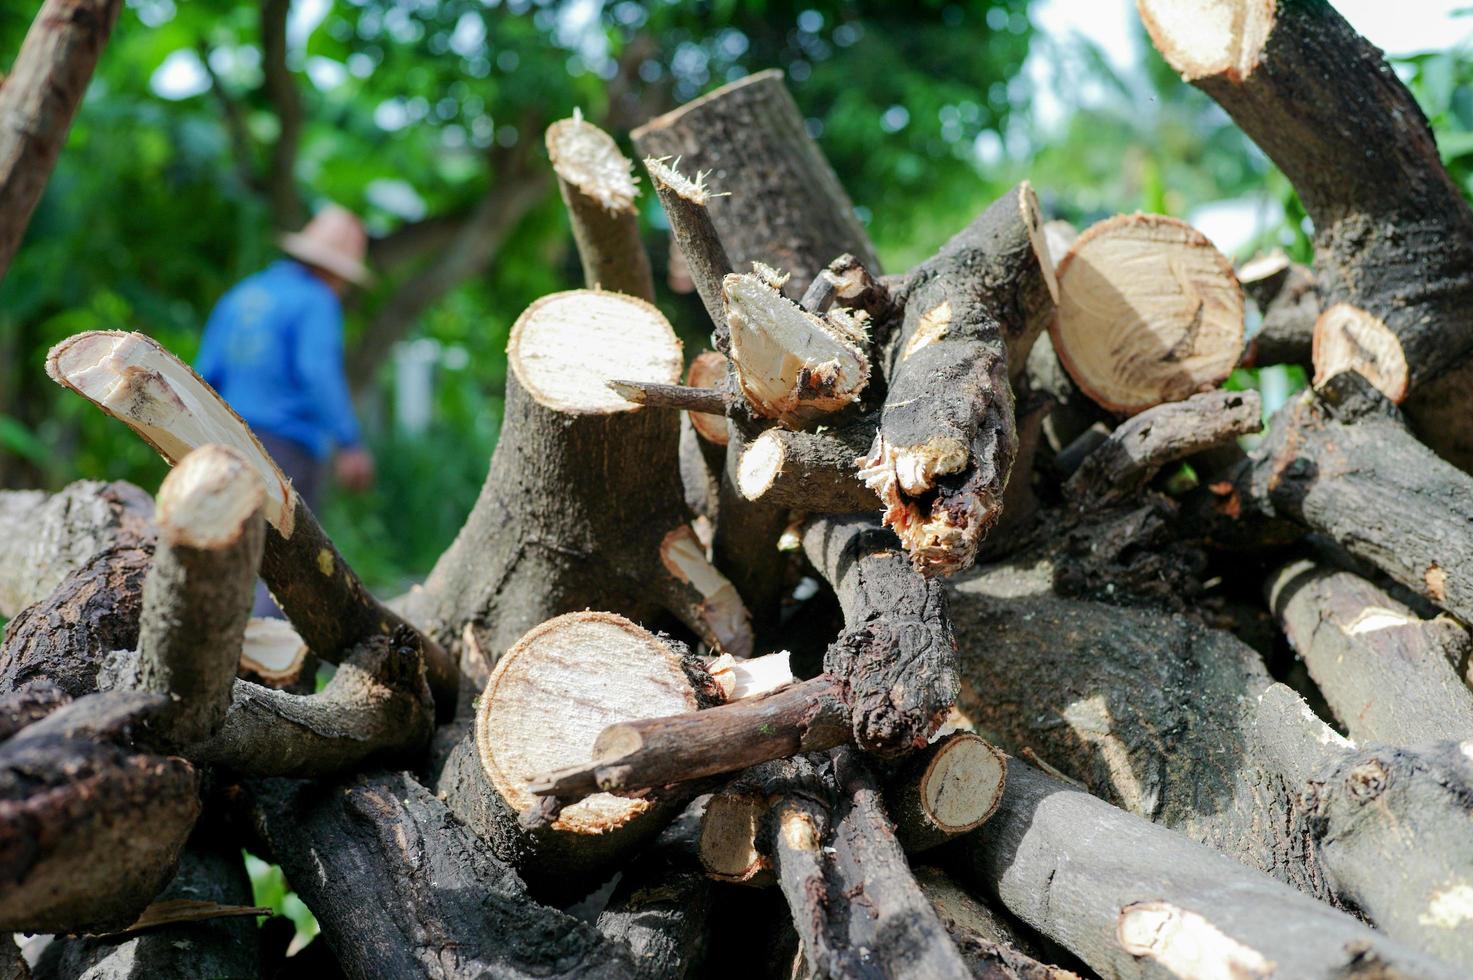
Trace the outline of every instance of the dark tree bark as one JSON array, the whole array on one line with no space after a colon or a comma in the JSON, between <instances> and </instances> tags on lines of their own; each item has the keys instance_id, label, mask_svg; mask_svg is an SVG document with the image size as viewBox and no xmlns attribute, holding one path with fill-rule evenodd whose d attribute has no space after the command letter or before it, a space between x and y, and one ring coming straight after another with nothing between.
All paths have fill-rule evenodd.
<instances>
[{"instance_id":1,"label":"dark tree bark","mask_svg":"<svg viewBox=\"0 0 1473 980\"><path fill-rule=\"evenodd\" d=\"M297 230L305 221L305 210L297 188L295 167L305 117L300 94L287 60L287 22L291 0L262 0L259 19L262 51L263 91L274 109L279 128L271 150L266 184L273 217L280 230Z\"/></svg>"},{"instance_id":2,"label":"dark tree bark","mask_svg":"<svg viewBox=\"0 0 1473 980\"><path fill-rule=\"evenodd\" d=\"M1245 366L1259 367L1278 364L1297 365L1313 371L1312 342L1314 327L1321 309L1313 271L1289 260L1281 253L1246 263L1238 269L1238 277L1247 295L1254 301L1262 317L1259 329L1250 340L1244 359Z\"/></svg>"},{"instance_id":3,"label":"dark tree bark","mask_svg":"<svg viewBox=\"0 0 1473 980\"><path fill-rule=\"evenodd\" d=\"M1075 980L1075 973L1041 962L1043 955L1029 938L1025 937L996 909L964 890L949 874L934 866L924 866L914 869L917 883L934 908L976 980Z\"/></svg>"},{"instance_id":4,"label":"dark tree bark","mask_svg":"<svg viewBox=\"0 0 1473 980\"><path fill-rule=\"evenodd\" d=\"M1419 432L1438 453L1466 470L1473 461L1473 425L1469 425L1469 367L1473 344L1473 214L1444 168L1426 117L1380 51L1357 34L1327 2L1286 3L1202 28L1160 0L1140 0L1143 18L1157 48L1182 75L1213 97L1291 180L1315 225L1315 280L1325 311L1315 328L1314 355L1317 382L1343 370L1358 370L1407 410Z\"/></svg>"},{"instance_id":5,"label":"dark tree bark","mask_svg":"<svg viewBox=\"0 0 1473 980\"><path fill-rule=\"evenodd\" d=\"M1424 620L1372 583L1351 572L1299 560L1280 569L1268 583L1269 602L1290 641L1338 719L1355 742L1412 745L1466 738L1473 732L1473 696L1460 674L1473 646L1467 630L1447 616Z\"/></svg>"},{"instance_id":6,"label":"dark tree bark","mask_svg":"<svg viewBox=\"0 0 1473 980\"><path fill-rule=\"evenodd\" d=\"M774 426L748 443L738 464L738 489L747 500L811 514L880 513L881 499L861 480L858 464L868 452L875 430L873 417L837 430L817 432L793 431Z\"/></svg>"},{"instance_id":7,"label":"dark tree bark","mask_svg":"<svg viewBox=\"0 0 1473 980\"><path fill-rule=\"evenodd\" d=\"M95 68L123 6L120 0L45 0L0 90L0 216L0 280L4 277L45 188Z\"/></svg>"},{"instance_id":8,"label":"dark tree bark","mask_svg":"<svg viewBox=\"0 0 1473 980\"><path fill-rule=\"evenodd\" d=\"M504 865L428 791L406 775L369 774L337 786L271 780L253 785L253 814L260 833L294 889L313 912L346 974L356 980L393 976L446 978L627 977L634 972L627 951L601 938L592 927L531 900L514 872Z\"/></svg>"},{"instance_id":9,"label":"dark tree bark","mask_svg":"<svg viewBox=\"0 0 1473 980\"><path fill-rule=\"evenodd\" d=\"M1015 760L1009 766L1007 789L999 811L983 830L964 839L965 873L1010 912L1103 975L1119 977L1199 976L1210 967L1229 975L1339 978L1378 970L1405 976L1452 978L1460 971L1368 928L1360 922L1164 828L1157 827Z\"/></svg>"}]
</instances>

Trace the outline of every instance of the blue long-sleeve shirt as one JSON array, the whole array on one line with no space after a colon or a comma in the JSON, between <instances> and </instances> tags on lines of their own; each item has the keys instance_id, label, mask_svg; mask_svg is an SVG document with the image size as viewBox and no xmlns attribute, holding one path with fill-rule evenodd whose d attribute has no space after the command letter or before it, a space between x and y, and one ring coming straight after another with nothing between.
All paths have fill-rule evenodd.
<instances>
[{"instance_id":1,"label":"blue long-sleeve shirt","mask_svg":"<svg viewBox=\"0 0 1473 980\"><path fill-rule=\"evenodd\" d=\"M302 264L283 259L236 285L219 301L208 320L195 368L254 429L299 442L320 459L329 455L334 445L355 446L360 438L344 372L342 309L338 296Z\"/></svg>"}]
</instances>

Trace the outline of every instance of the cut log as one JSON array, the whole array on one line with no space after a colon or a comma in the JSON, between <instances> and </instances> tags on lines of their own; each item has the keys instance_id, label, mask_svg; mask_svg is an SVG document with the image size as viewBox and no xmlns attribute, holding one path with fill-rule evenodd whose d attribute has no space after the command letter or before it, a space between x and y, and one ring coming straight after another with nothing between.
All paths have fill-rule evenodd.
<instances>
[{"instance_id":1,"label":"cut log","mask_svg":"<svg viewBox=\"0 0 1473 980\"><path fill-rule=\"evenodd\" d=\"M76 481L54 495L38 491L0 491L0 616L14 618L25 608L48 597L64 579L99 551L115 547L135 547L153 543L153 502L144 491L127 482Z\"/></svg>"},{"instance_id":2,"label":"cut log","mask_svg":"<svg viewBox=\"0 0 1473 980\"><path fill-rule=\"evenodd\" d=\"M43 952L33 974L34 980L130 980L144 976L161 980L190 980L201 977L242 978L260 976L260 953L256 925L250 918L237 915L169 923L139 931L138 925L119 936L55 939ZM156 899L154 905L192 903L229 907L250 906L253 891L238 848L209 844L197 838L184 850L176 874Z\"/></svg>"},{"instance_id":3,"label":"cut log","mask_svg":"<svg viewBox=\"0 0 1473 980\"><path fill-rule=\"evenodd\" d=\"M945 592L939 583L916 572L889 532L882 531L872 519L851 516L814 518L803 529L803 547L811 563L832 587L844 613L845 629L825 653L825 671L843 682L843 696L850 709L854 743L864 750L892 756L923 747L945 719L957 698L956 642L952 634Z\"/></svg>"},{"instance_id":4,"label":"cut log","mask_svg":"<svg viewBox=\"0 0 1473 980\"><path fill-rule=\"evenodd\" d=\"M1296 694L1271 680L1258 654L1231 635L1153 611L1060 599L1049 594L1047 570L1019 557L1016 570L999 568L967 581L952 596L952 611L965 656L962 713L1006 748L1029 752L1109 801L1180 831L1311 895L1357 908L1391 936L1454 962L1463 962L1472 947L1424 913L1453 875L1473 878L1473 855L1464 846L1473 798L1473 761L1458 762L1457 745L1412 749L1356 749L1318 720ZM1385 786L1370 776L1388 772ZM1376 871L1395 866L1395 876Z\"/></svg>"},{"instance_id":5,"label":"cut log","mask_svg":"<svg viewBox=\"0 0 1473 980\"><path fill-rule=\"evenodd\" d=\"M536 774L576 764L606 752L607 746L596 741L608 726L645 716L693 711L719 699L718 689L708 673L684 648L652 635L620 616L586 611L559 616L530 631L500 659L480 700L474 729L451 754L436 787L453 811L539 892L548 893L585 887L622 857L651 839L693 794L678 792L631 799L601 792L559 809L551 821L518 820L524 812L542 810L533 783ZM568 697L578 708L570 712Z\"/></svg>"},{"instance_id":6,"label":"cut log","mask_svg":"<svg viewBox=\"0 0 1473 980\"><path fill-rule=\"evenodd\" d=\"M287 621L273 618L250 618L246 624L240 658L239 671L241 677L275 689L293 690L297 693L312 693L296 689L312 679L314 662L306 645Z\"/></svg>"},{"instance_id":7,"label":"cut log","mask_svg":"<svg viewBox=\"0 0 1473 980\"><path fill-rule=\"evenodd\" d=\"M715 351L704 351L693 359L687 371L687 382L690 386L700 388L715 388L723 384L729 371L729 362L725 356ZM729 438L724 413L720 415L691 410L689 417L696 431L704 441L715 446L725 446Z\"/></svg>"},{"instance_id":8,"label":"cut log","mask_svg":"<svg viewBox=\"0 0 1473 980\"><path fill-rule=\"evenodd\" d=\"M406 775L373 774L330 786L272 780L252 785L254 819L274 861L281 865L294 890L316 917L344 972L355 980L395 977L467 978L489 976L511 978L623 978L634 972L628 952L603 938L589 925L531 900L516 876L427 790Z\"/></svg>"},{"instance_id":9,"label":"cut log","mask_svg":"<svg viewBox=\"0 0 1473 980\"><path fill-rule=\"evenodd\" d=\"M1426 978L1453 978L1461 972L1375 931L1355 919L1172 832L1131 815L1013 759L1002 805L983 830L965 838L964 867L971 879L1029 926L1068 949L1101 975L1125 978L1143 977L1290 976L1308 978L1340 978L1370 969Z\"/></svg>"},{"instance_id":10,"label":"cut log","mask_svg":"<svg viewBox=\"0 0 1473 980\"><path fill-rule=\"evenodd\" d=\"M860 478L857 462L867 453L875 431L873 419L836 430L817 432L794 432L779 428L768 429L747 445L738 464L738 487L745 498L800 512L823 514L832 513L878 512L882 506L878 497Z\"/></svg>"},{"instance_id":11,"label":"cut log","mask_svg":"<svg viewBox=\"0 0 1473 980\"><path fill-rule=\"evenodd\" d=\"M886 350L888 392L876 437L860 473L885 503L884 523L894 528L918 569L927 574L950 575L971 565L983 537L1000 515L1003 493L1018 449L1011 373L1021 375L1030 347L1052 310L1056 287L1042 237L1036 199L1026 182L1000 198L930 259L910 272L893 292L894 303L905 312Z\"/></svg>"},{"instance_id":12,"label":"cut log","mask_svg":"<svg viewBox=\"0 0 1473 980\"><path fill-rule=\"evenodd\" d=\"M708 204L715 195L706 185L706 174L698 170L690 177L680 174L674 160L646 156L644 163L668 220L674 245L685 259L691 278L713 324L713 343L723 355L729 350L725 306L721 293L721 285L725 276L735 271L713 222Z\"/></svg>"},{"instance_id":13,"label":"cut log","mask_svg":"<svg viewBox=\"0 0 1473 980\"><path fill-rule=\"evenodd\" d=\"M1204 235L1180 220L1157 215L1120 215L1092 226L1076 240L1058 267L1059 309L1050 327L1053 347L1071 377L1088 396L1110 411L1128 416L1163 402L1178 400L1219 385L1239 362L1244 342L1244 298L1230 264Z\"/></svg>"},{"instance_id":14,"label":"cut log","mask_svg":"<svg viewBox=\"0 0 1473 980\"><path fill-rule=\"evenodd\" d=\"M642 408L618 396L606 384L615 378L676 384L682 368L680 343L662 314L645 302L610 292L574 291L550 295L531 304L513 327L508 348L509 369L504 424L483 489L469 518L419 591L408 596L407 613L448 644L460 644L468 626L482 654L494 661L528 630L557 615L577 609L603 609L651 623L667 609L713 648L744 656L751 652L751 632L743 602L730 582L709 564L691 529L678 466L679 420L675 413Z\"/></svg>"},{"instance_id":15,"label":"cut log","mask_svg":"<svg viewBox=\"0 0 1473 980\"><path fill-rule=\"evenodd\" d=\"M754 273L728 275L721 285L731 340L730 358L734 374L752 412L761 418L774 419L793 429L809 426L855 402L869 382L871 364L864 349L868 342L863 323L840 310L820 317L804 310L779 291L787 278L758 263Z\"/></svg>"},{"instance_id":16,"label":"cut log","mask_svg":"<svg viewBox=\"0 0 1473 980\"><path fill-rule=\"evenodd\" d=\"M792 273L786 287L791 300L802 297L812 279L835 257L850 252L876 275L881 266L847 195L807 129L803 116L784 85L782 71L770 70L749 75L699 98L634 130L631 137L643 157L678 158L687 172L706 172L727 196L711 196L706 207L734 269L747 269L754 260Z\"/></svg>"},{"instance_id":17,"label":"cut log","mask_svg":"<svg viewBox=\"0 0 1473 980\"><path fill-rule=\"evenodd\" d=\"M1286 634L1337 718L1354 741L1406 745L1464 739L1473 734L1473 698L1456 665L1465 665L1473 644L1466 628L1445 615L1426 621L1375 585L1353 573L1298 560L1283 567L1269 580L1268 599Z\"/></svg>"},{"instance_id":18,"label":"cut log","mask_svg":"<svg viewBox=\"0 0 1473 980\"><path fill-rule=\"evenodd\" d=\"M101 551L68 576L49 597L29 607L8 624L0 651L0 691L11 693L37 682L53 682L74 699L97 691L97 673L108 654L115 650L130 650L137 647L145 579L153 558L152 542L144 546L126 545Z\"/></svg>"},{"instance_id":19,"label":"cut log","mask_svg":"<svg viewBox=\"0 0 1473 980\"><path fill-rule=\"evenodd\" d=\"M827 759L808 757L780 764L785 778L773 780L773 789L782 794L773 807L762 840L770 851L779 884L790 906L808 966L817 975L836 978L888 977L960 980L972 976L932 906L915 881L887 817L874 778L852 748L833 749Z\"/></svg>"},{"instance_id":20,"label":"cut log","mask_svg":"<svg viewBox=\"0 0 1473 980\"><path fill-rule=\"evenodd\" d=\"M1238 269L1237 276L1247 296L1253 300L1261 315L1260 327L1250 340L1243 361L1244 365L1258 367L1280 364L1298 365L1312 370L1312 346L1314 327L1320 313L1320 299L1311 270L1288 259L1281 251L1248 261Z\"/></svg>"},{"instance_id":21,"label":"cut log","mask_svg":"<svg viewBox=\"0 0 1473 980\"><path fill-rule=\"evenodd\" d=\"M1100 446L1089 453L1065 485L1065 491L1079 508L1090 509L1122 503L1139 493L1163 466L1230 441L1239 436L1257 432L1262 428L1261 404L1257 391L1209 391L1180 401L1159 405L1144 411L1119 425Z\"/></svg>"},{"instance_id":22,"label":"cut log","mask_svg":"<svg viewBox=\"0 0 1473 980\"><path fill-rule=\"evenodd\" d=\"M1357 34L1328 3L1278 3L1138 0L1144 22L1158 50L1188 80L1213 97L1291 180L1315 226L1315 281L1325 309L1313 331L1316 383L1344 370L1359 371L1394 401L1403 403L1419 434L1441 455L1467 470L1473 459L1469 369L1473 353L1473 213L1443 166L1426 116L1379 50Z\"/></svg>"},{"instance_id":23,"label":"cut log","mask_svg":"<svg viewBox=\"0 0 1473 980\"><path fill-rule=\"evenodd\" d=\"M887 782L885 796L900 844L911 854L919 853L978 827L994 813L1002 797L1007 763L1004 754L974 733L957 732L942 737L910 759Z\"/></svg>"},{"instance_id":24,"label":"cut log","mask_svg":"<svg viewBox=\"0 0 1473 980\"><path fill-rule=\"evenodd\" d=\"M547 127L545 143L571 223L587 288L612 290L651 302L655 299L652 269L639 232L637 179L633 174L633 162L622 155L616 142L606 133L577 114Z\"/></svg>"},{"instance_id":25,"label":"cut log","mask_svg":"<svg viewBox=\"0 0 1473 980\"><path fill-rule=\"evenodd\" d=\"M63 932L121 929L133 922L173 874L176 863L200 811L198 774L185 760L126 748L126 732L161 714L167 699L149 694L123 698L104 694L73 701L0 745L0 928L8 932Z\"/></svg>"},{"instance_id":26,"label":"cut log","mask_svg":"<svg viewBox=\"0 0 1473 980\"><path fill-rule=\"evenodd\" d=\"M261 573L272 594L310 648L324 659L335 663L363 638L390 631L404 620L372 597L245 423L190 367L142 333L104 332L81 333L54 346L47 357L47 371L54 381L90 400L105 412L126 424L173 465L195 448L214 443L235 449L247 460L265 485L264 515L268 523ZM458 672L452 659L438 643L425 637L424 648L430 683L441 713L454 708Z\"/></svg>"},{"instance_id":27,"label":"cut log","mask_svg":"<svg viewBox=\"0 0 1473 980\"><path fill-rule=\"evenodd\" d=\"M1240 513L1292 520L1330 537L1352 554L1468 623L1473 617L1473 478L1436 456L1408 430L1398 410L1356 372L1344 372L1293 400L1277 414L1249 467L1233 484Z\"/></svg>"},{"instance_id":28,"label":"cut log","mask_svg":"<svg viewBox=\"0 0 1473 980\"><path fill-rule=\"evenodd\" d=\"M124 4L118 0L47 0L41 6L0 91L0 216L0 276L2 280L23 238L33 211L39 202L95 68Z\"/></svg>"},{"instance_id":29,"label":"cut log","mask_svg":"<svg viewBox=\"0 0 1473 980\"><path fill-rule=\"evenodd\" d=\"M209 445L188 453L164 479L157 498L159 542L145 582L138 644L140 689L172 697L174 706L168 723L170 743L178 749L212 736L225 720L238 667L263 546L264 522L261 513L265 492L260 480L241 453L221 446Z\"/></svg>"}]
</instances>

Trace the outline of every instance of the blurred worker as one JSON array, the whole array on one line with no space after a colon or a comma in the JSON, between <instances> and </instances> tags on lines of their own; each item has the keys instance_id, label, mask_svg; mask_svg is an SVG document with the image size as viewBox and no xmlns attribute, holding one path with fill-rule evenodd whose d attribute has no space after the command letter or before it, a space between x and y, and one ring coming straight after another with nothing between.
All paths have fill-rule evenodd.
<instances>
[{"instance_id":1,"label":"blurred worker","mask_svg":"<svg viewBox=\"0 0 1473 980\"><path fill-rule=\"evenodd\" d=\"M284 234L279 242L287 257L237 284L217 303L206 326L195 369L244 419L311 509L316 507L324 462L336 451L334 468L339 483L349 490L366 490L374 480L374 462L362 445L344 371L342 297L352 285L366 285L372 278L366 266L367 236L361 221L346 209L330 204L318 213L301 232ZM280 615L264 590L259 588L254 615Z\"/></svg>"}]
</instances>

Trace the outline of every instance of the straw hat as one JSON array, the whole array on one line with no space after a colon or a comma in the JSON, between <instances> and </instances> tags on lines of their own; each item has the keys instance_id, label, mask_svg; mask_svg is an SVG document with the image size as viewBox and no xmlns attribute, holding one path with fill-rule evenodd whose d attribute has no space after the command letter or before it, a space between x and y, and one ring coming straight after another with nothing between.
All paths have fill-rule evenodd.
<instances>
[{"instance_id":1,"label":"straw hat","mask_svg":"<svg viewBox=\"0 0 1473 980\"><path fill-rule=\"evenodd\" d=\"M318 212L301 232L283 233L278 243L288 255L359 285L368 285L374 278L364 263L367 252L368 240L362 221L350 211L336 204L328 204Z\"/></svg>"}]
</instances>

